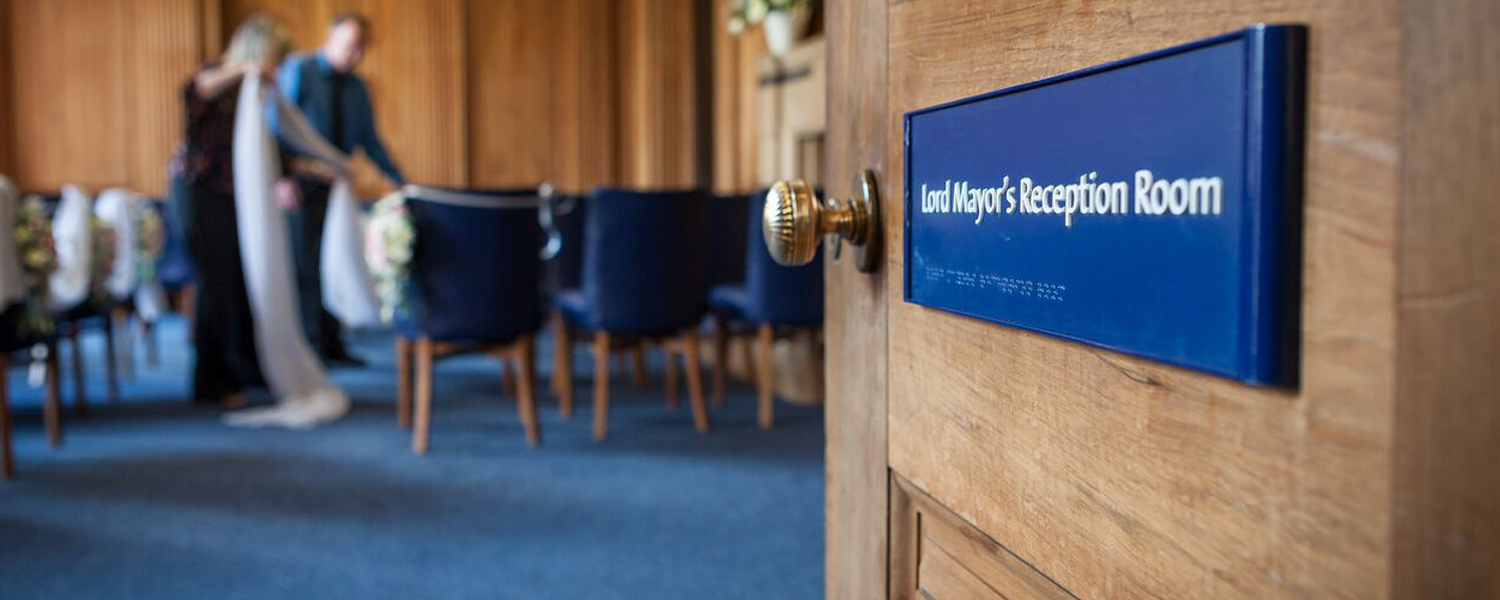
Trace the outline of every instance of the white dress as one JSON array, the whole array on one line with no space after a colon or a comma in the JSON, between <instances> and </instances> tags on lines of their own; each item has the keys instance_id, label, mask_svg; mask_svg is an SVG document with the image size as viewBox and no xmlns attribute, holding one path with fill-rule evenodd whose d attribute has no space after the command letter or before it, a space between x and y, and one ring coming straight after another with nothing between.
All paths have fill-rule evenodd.
<instances>
[{"instance_id":1,"label":"white dress","mask_svg":"<svg viewBox=\"0 0 1500 600\"><path fill-rule=\"evenodd\" d=\"M276 426L308 428L337 419L348 411L349 401L344 391L332 382L304 336L300 319L286 220L274 196L274 186L281 176L277 149L264 116L265 101L275 102L286 138L301 149L347 173L347 157L322 139L307 123L302 114L256 77L246 76L238 100L233 147L235 203L242 260L261 368L276 402L273 407L248 409L226 415L226 423L238 426ZM344 175L333 186L325 229L326 241L321 259L325 282L324 300L330 311L352 326L378 322L378 304L361 251L357 211L349 179Z\"/></svg>"}]
</instances>

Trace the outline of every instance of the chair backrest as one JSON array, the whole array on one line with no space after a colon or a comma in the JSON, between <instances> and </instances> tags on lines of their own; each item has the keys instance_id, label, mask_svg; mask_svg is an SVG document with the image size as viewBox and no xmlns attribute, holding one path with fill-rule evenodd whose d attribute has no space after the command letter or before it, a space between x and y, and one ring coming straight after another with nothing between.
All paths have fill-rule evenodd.
<instances>
[{"instance_id":1,"label":"chair backrest","mask_svg":"<svg viewBox=\"0 0 1500 600\"><path fill-rule=\"evenodd\" d=\"M751 196L748 203L747 252L744 281L748 303L746 317L753 321L792 325L812 325L821 323L823 319L824 284L821 248L809 264L796 267L788 267L776 263L767 250L762 231L762 214L766 196L762 192Z\"/></svg>"},{"instance_id":2,"label":"chair backrest","mask_svg":"<svg viewBox=\"0 0 1500 600\"><path fill-rule=\"evenodd\" d=\"M696 324L706 309L706 272L709 207L704 193L696 191L651 192L601 189L590 194L586 216L583 291L589 305L589 327L606 331L650 334L676 332Z\"/></svg>"},{"instance_id":3,"label":"chair backrest","mask_svg":"<svg viewBox=\"0 0 1500 600\"><path fill-rule=\"evenodd\" d=\"M410 274L414 325L421 333L436 339L503 343L536 330L541 322L539 251L543 242L535 208L508 206L484 206L481 196L499 200L536 194L534 190L446 190L475 195L480 202L457 204L412 195L406 199L416 235Z\"/></svg>"},{"instance_id":4,"label":"chair backrest","mask_svg":"<svg viewBox=\"0 0 1500 600\"><path fill-rule=\"evenodd\" d=\"M554 295L564 290L581 288L584 248L585 224L585 215L587 211L587 203L583 197L559 198L561 204L571 206L567 213L554 212L553 222L561 237L561 245L556 255L544 264L546 290L549 295Z\"/></svg>"},{"instance_id":5,"label":"chair backrest","mask_svg":"<svg viewBox=\"0 0 1500 600\"><path fill-rule=\"evenodd\" d=\"M747 209L750 198L748 194L734 195L718 195L710 198L710 251L708 265L708 282L710 286L742 282L745 274L747 251Z\"/></svg>"}]
</instances>

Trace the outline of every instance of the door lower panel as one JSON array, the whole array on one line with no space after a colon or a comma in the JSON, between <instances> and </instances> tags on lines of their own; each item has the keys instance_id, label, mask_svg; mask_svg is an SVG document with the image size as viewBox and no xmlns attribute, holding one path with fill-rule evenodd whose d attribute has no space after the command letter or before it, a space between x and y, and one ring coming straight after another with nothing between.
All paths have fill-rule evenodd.
<instances>
[{"instance_id":1,"label":"door lower panel","mask_svg":"<svg viewBox=\"0 0 1500 600\"><path fill-rule=\"evenodd\" d=\"M890 599L902 600L1079 600L1074 596L1031 565L917 488L894 471L891 478L891 582Z\"/></svg>"}]
</instances>

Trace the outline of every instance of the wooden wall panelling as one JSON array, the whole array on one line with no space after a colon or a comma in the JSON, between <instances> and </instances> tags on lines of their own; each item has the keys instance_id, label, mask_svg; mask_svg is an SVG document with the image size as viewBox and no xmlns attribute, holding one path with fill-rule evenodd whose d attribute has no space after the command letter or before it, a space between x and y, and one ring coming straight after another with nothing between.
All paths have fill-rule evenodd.
<instances>
[{"instance_id":1,"label":"wooden wall panelling","mask_svg":"<svg viewBox=\"0 0 1500 600\"><path fill-rule=\"evenodd\" d=\"M759 145L758 91L760 78L756 64L768 54L762 31L757 28L748 29L737 36L728 33L721 13L715 11L716 18L708 25L714 30L712 75L713 83L713 186L719 193L742 193L757 190L761 183L757 173Z\"/></svg>"},{"instance_id":2,"label":"wooden wall panelling","mask_svg":"<svg viewBox=\"0 0 1500 600\"><path fill-rule=\"evenodd\" d=\"M890 467L1083 598L1388 598L1388 571L1396 368L1396 268L1401 130L1401 4L1397 1L1200 1L1192 9L1145 0L1067 1L990 14L981 29L965 11L968 0L916 0L891 5L889 134L898 137L903 112L1265 22L1307 23L1310 31L1301 386L1295 391L1261 388L899 302L890 303ZM884 195L887 215L902 213L900 193ZM889 252L888 273L902 273L901 252ZM899 191L901 173L892 169L882 183ZM901 165L900 145L890 144L890 164ZM891 226L888 240L899 249L902 229ZM900 297L900 277L891 280L890 296ZM980 369L952 369L951 365L987 365Z\"/></svg>"},{"instance_id":3,"label":"wooden wall panelling","mask_svg":"<svg viewBox=\"0 0 1500 600\"><path fill-rule=\"evenodd\" d=\"M619 68L620 72L621 158L623 184L645 188L685 187L698 185L700 155L696 151L699 106L695 81L697 65L695 36L692 31L700 4L693 0L625 0L620 3Z\"/></svg>"},{"instance_id":4,"label":"wooden wall panelling","mask_svg":"<svg viewBox=\"0 0 1500 600\"><path fill-rule=\"evenodd\" d=\"M11 0L0 0L0 173L14 180L15 176L12 149L14 133L10 101L14 88L11 82L12 65L10 59L11 54L10 41L15 36L10 27L9 20Z\"/></svg>"},{"instance_id":5,"label":"wooden wall panelling","mask_svg":"<svg viewBox=\"0 0 1500 600\"><path fill-rule=\"evenodd\" d=\"M197 0L199 7L199 21L196 26L200 36L201 59L205 60L221 54L224 47L224 0Z\"/></svg>"},{"instance_id":6,"label":"wooden wall panelling","mask_svg":"<svg viewBox=\"0 0 1500 600\"><path fill-rule=\"evenodd\" d=\"M738 89L740 110L738 118L736 153L734 159L737 164L735 185L742 191L753 191L764 187L758 172L760 149L760 114L756 109L760 86L760 80L757 67L758 62L769 54L763 33L758 30L751 30L739 37L739 66Z\"/></svg>"},{"instance_id":7,"label":"wooden wall panelling","mask_svg":"<svg viewBox=\"0 0 1500 600\"><path fill-rule=\"evenodd\" d=\"M619 4L618 25L619 29L618 48L619 97L621 118L619 147L623 184L638 186L649 185L654 179L652 171L651 148L657 144L655 137L659 130L660 111L662 107L652 105L659 87L648 83L652 70L652 38L651 17L654 0L622 0Z\"/></svg>"},{"instance_id":8,"label":"wooden wall panelling","mask_svg":"<svg viewBox=\"0 0 1500 600\"><path fill-rule=\"evenodd\" d=\"M468 185L467 85L464 66L466 29L464 22L466 16L462 0L432 0L425 2L381 0L376 11L371 11L375 40L371 56L371 86L376 105L376 115L388 145L409 180L421 183L456 186Z\"/></svg>"},{"instance_id":9,"label":"wooden wall panelling","mask_svg":"<svg viewBox=\"0 0 1500 600\"><path fill-rule=\"evenodd\" d=\"M1500 4L1483 0L1432 2L1407 0L1405 14L1405 67L1400 270L1397 320L1399 325L1395 470L1394 578L1391 597L1405 600L1500 598L1500 471L1494 463L1500 452L1500 325L1500 234L1500 173L1500 58Z\"/></svg>"},{"instance_id":10,"label":"wooden wall panelling","mask_svg":"<svg viewBox=\"0 0 1500 600\"><path fill-rule=\"evenodd\" d=\"M125 0L12 0L9 45L13 94L15 173L19 185L27 189L54 190L69 182L97 189L127 183L130 171L126 151L126 60L123 25L127 17Z\"/></svg>"},{"instance_id":11,"label":"wooden wall panelling","mask_svg":"<svg viewBox=\"0 0 1500 600\"><path fill-rule=\"evenodd\" d=\"M548 51L547 82L552 100L546 134L551 155L547 178L559 191L576 193L582 185L581 162L580 152L583 133L580 122L582 115L582 63L584 59L582 20L589 9L582 0L556 0L549 15L546 46Z\"/></svg>"},{"instance_id":12,"label":"wooden wall panelling","mask_svg":"<svg viewBox=\"0 0 1500 600\"><path fill-rule=\"evenodd\" d=\"M712 23L713 85L713 129L711 133L714 145L712 187L715 193L728 194L738 192L738 166L736 150L739 139L739 124L740 100L738 92L740 75L739 68L740 36L732 35L725 26L722 18L718 18Z\"/></svg>"},{"instance_id":13,"label":"wooden wall panelling","mask_svg":"<svg viewBox=\"0 0 1500 600\"><path fill-rule=\"evenodd\" d=\"M618 182L618 123L616 54L618 34L616 21L617 5L616 0L557 0L553 5L550 73L554 107L550 133L553 161L550 179L560 190L571 193L582 193L596 186L614 184Z\"/></svg>"},{"instance_id":14,"label":"wooden wall panelling","mask_svg":"<svg viewBox=\"0 0 1500 600\"><path fill-rule=\"evenodd\" d=\"M722 27L722 22L717 16L720 4L718 0L693 0L693 9L685 22L692 46L693 67L688 79L693 106L693 130L695 134L691 139L692 144L689 150L693 167L693 181L696 186L706 189L711 188L715 172L713 131L715 114L713 102L715 87L712 77L714 69L714 58L712 52L715 37L714 30Z\"/></svg>"},{"instance_id":15,"label":"wooden wall panelling","mask_svg":"<svg viewBox=\"0 0 1500 600\"><path fill-rule=\"evenodd\" d=\"M341 11L359 11L371 21L372 44L359 69L371 92L377 124L394 159L410 181L438 185L468 185L467 80L465 65L467 12L463 0L434 0L419 2L392 0L224 0L222 33L226 41L246 15L263 10L285 21L292 32L296 50L313 51L322 43L330 20ZM390 187L367 160L358 160L355 165L356 185L363 196L379 195Z\"/></svg>"},{"instance_id":16,"label":"wooden wall panelling","mask_svg":"<svg viewBox=\"0 0 1500 600\"><path fill-rule=\"evenodd\" d=\"M597 185L628 183L645 187L673 187L706 183L701 97L695 31L701 0L567 0L437 0L419 3L384 0L2 0L10 8L0 55L9 87L17 91L2 115L16 122L4 131L11 144L0 144L0 161L25 186L53 189L70 181L96 188L126 184L156 194L164 192L166 163L181 134L180 86L201 60L218 55L237 26L252 12L267 11L289 24L296 49L311 52L323 41L329 19L342 10L360 11L371 19L372 46L360 70L371 90L378 124L394 157L412 181L446 185L527 185L554 178L564 190L581 191ZM373 166L362 160L355 163L356 184L363 195L377 195L388 188Z\"/></svg>"},{"instance_id":17,"label":"wooden wall panelling","mask_svg":"<svg viewBox=\"0 0 1500 600\"><path fill-rule=\"evenodd\" d=\"M127 3L127 20L121 23L126 29L126 103L124 151L128 160L128 187L158 197L165 195L167 184L167 164L181 137L183 115L181 89L205 56L200 35L202 4L199 0L136 0Z\"/></svg>"},{"instance_id":18,"label":"wooden wall panelling","mask_svg":"<svg viewBox=\"0 0 1500 600\"><path fill-rule=\"evenodd\" d=\"M467 131L470 137L469 165L472 185L486 187L534 186L552 176L553 163L554 109L563 110L560 101L566 92L553 86L554 52L562 52L550 26L553 12L560 12L571 2L547 0L468 0L468 32L467 71L469 98Z\"/></svg>"},{"instance_id":19,"label":"wooden wall panelling","mask_svg":"<svg viewBox=\"0 0 1500 600\"><path fill-rule=\"evenodd\" d=\"M583 42L581 46L585 56L581 62L580 73L581 89L579 127L584 137L580 147L582 184L589 186L622 184L622 166L620 146L621 108L620 74L617 63L619 4L613 0L593 0L594 9L589 11L581 20Z\"/></svg>"}]
</instances>

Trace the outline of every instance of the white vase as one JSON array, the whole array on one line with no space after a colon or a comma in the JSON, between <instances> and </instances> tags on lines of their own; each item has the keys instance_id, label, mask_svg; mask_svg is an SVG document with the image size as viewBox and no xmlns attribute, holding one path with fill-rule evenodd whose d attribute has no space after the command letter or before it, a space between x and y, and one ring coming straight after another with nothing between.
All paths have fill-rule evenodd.
<instances>
[{"instance_id":1,"label":"white vase","mask_svg":"<svg viewBox=\"0 0 1500 600\"><path fill-rule=\"evenodd\" d=\"M769 52L774 56L783 56L790 51L794 44L805 35L811 19L811 12L805 5L786 11L774 11L767 13L762 23Z\"/></svg>"}]
</instances>

